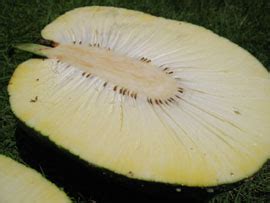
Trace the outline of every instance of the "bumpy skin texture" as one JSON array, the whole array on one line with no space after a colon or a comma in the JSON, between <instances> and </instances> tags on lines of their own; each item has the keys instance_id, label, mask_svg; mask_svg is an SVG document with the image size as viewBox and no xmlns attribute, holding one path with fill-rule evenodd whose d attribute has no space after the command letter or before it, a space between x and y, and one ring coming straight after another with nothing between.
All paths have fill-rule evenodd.
<instances>
[{"instance_id":1,"label":"bumpy skin texture","mask_svg":"<svg viewBox=\"0 0 270 203\"><path fill-rule=\"evenodd\" d=\"M17 202L26 203L32 202L35 203L45 203L49 202L62 203L71 203L71 201L63 191L62 191L35 171L3 155L0 155L0 202L11 203L19 203Z\"/></svg>"},{"instance_id":2,"label":"bumpy skin texture","mask_svg":"<svg viewBox=\"0 0 270 203\"><path fill-rule=\"evenodd\" d=\"M8 90L12 109L16 116L29 127L48 137L53 142L89 163L128 177L149 181L200 187L214 186L238 181L254 174L270 156L270 131L270 86L269 75L260 63L243 49L203 28L186 23L173 21L123 9L92 7L74 10L60 17L41 32L44 37L59 43L58 47L47 49L45 55L50 58L45 60L33 59L29 60L20 65L12 76ZM155 86L160 93L161 99L154 94ZM136 73L135 69L142 71L148 67L144 74ZM130 70L125 64L132 64L135 70ZM165 85L156 85L162 77ZM173 96L166 98L168 93L175 92ZM160 74L153 74L155 68ZM146 68L139 69L138 64ZM136 88L140 85L145 88ZM125 61L118 65L119 61Z\"/></svg>"}]
</instances>

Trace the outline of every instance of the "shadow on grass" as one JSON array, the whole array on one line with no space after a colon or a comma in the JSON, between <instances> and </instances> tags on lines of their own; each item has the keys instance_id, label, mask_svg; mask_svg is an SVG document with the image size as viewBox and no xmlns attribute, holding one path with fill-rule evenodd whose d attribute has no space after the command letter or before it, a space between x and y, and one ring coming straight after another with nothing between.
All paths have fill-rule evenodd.
<instances>
[{"instance_id":1,"label":"shadow on grass","mask_svg":"<svg viewBox=\"0 0 270 203\"><path fill-rule=\"evenodd\" d=\"M102 203L127 202L131 203L152 202L162 202L166 203L175 202L207 202L213 195L213 193L209 193L204 189L181 187L181 192L177 191L175 186L157 183L153 183L131 179L113 173L104 169L101 170L95 167L89 167L86 162L79 160L75 156L71 155L49 143L47 139L43 140L35 139L32 133L27 132L20 127L16 131L16 139L19 152L23 160L29 165L42 173L50 180L60 187L61 187L72 197L75 202L93 202Z\"/></svg>"}]
</instances>

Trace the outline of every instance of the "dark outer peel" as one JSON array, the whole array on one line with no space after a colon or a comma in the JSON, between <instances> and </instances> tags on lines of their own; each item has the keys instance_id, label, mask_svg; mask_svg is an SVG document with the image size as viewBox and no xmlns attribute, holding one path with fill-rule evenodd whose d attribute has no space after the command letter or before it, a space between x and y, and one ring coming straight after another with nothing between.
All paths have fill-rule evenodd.
<instances>
[{"instance_id":1,"label":"dark outer peel","mask_svg":"<svg viewBox=\"0 0 270 203\"><path fill-rule=\"evenodd\" d=\"M17 129L16 136L19 150L24 160L29 163L35 166L39 171L42 166L42 170L46 172L48 171L50 176L58 182L65 185L65 189L70 190L71 193L74 192L74 188L80 192L85 190L86 195L101 196L99 198L104 198L102 194L109 194L109 198L116 198L117 202L121 198L126 198L121 195L126 194L127 199L134 196L140 199L134 202L137 202L145 198L147 200L152 199L153 201L165 198L165 200L188 200L194 202L200 202L208 200L215 194L227 191L244 183L247 179L234 183L221 185L213 187L190 187L179 185L173 185L164 183L141 180L132 177L132 172L130 172L129 177L121 175L107 169L99 167L82 159L78 156L71 153L67 150L56 144L47 137L42 135L33 129L26 126L23 122L19 121L19 128ZM91 193L91 188L95 191ZM34 160L36 164L32 164ZM53 166L47 166L53 164Z\"/></svg>"}]
</instances>

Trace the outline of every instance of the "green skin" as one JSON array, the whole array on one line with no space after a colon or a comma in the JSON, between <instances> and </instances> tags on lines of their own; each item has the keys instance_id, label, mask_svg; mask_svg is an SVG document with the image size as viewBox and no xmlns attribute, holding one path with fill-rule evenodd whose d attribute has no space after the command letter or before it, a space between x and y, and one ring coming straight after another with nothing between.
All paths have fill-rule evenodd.
<instances>
[{"instance_id":1,"label":"green skin","mask_svg":"<svg viewBox=\"0 0 270 203\"><path fill-rule=\"evenodd\" d=\"M17 44L15 47L15 48L25 51L41 56L46 57L46 55L41 51L44 50L52 48L47 46L36 44L28 43L24 43L22 44Z\"/></svg>"}]
</instances>

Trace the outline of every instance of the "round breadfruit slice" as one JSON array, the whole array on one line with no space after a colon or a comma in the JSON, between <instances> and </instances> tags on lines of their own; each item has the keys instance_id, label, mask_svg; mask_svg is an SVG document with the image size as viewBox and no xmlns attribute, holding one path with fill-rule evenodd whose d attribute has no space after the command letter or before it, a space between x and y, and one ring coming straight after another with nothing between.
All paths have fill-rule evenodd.
<instances>
[{"instance_id":1,"label":"round breadfruit slice","mask_svg":"<svg viewBox=\"0 0 270 203\"><path fill-rule=\"evenodd\" d=\"M34 170L27 167L3 155L0 155L0 202L3 203L46 203L50 202L57 203L71 203L71 201L63 191L62 191L53 184L47 180L40 174Z\"/></svg>"},{"instance_id":2,"label":"round breadfruit slice","mask_svg":"<svg viewBox=\"0 0 270 203\"><path fill-rule=\"evenodd\" d=\"M187 23L169 20L129 10L104 7L87 7L73 10L56 19L41 32L43 37L54 42L55 47L27 44L18 47L47 57L48 59L31 59L18 66L11 79L8 87L11 107L16 116L30 128L34 129L57 145L91 164L131 178L149 181L198 187L214 186L235 182L250 176L260 169L270 156L270 86L269 73L254 57L238 46L201 27Z\"/></svg>"}]
</instances>

